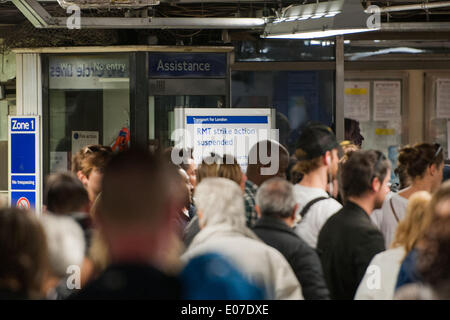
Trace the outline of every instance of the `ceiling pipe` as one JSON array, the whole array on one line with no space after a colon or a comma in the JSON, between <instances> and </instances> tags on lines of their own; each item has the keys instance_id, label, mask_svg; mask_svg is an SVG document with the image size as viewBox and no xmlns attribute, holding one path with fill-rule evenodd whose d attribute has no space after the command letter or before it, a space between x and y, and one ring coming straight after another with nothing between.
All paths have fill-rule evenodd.
<instances>
[{"instance_id":1,"label":"ceiling pipe","mask_svg":"<svg viewBox=\"0 0 450 320\"><path fill-rule=\"evenodd\" d=\"M397 12L413 10L426 10L439 8L450 7L450 1L442 1L444 2L426 3L416 4L406 5L402 5L383 7L380 8L380 12L382 13Z\"/></svg>"}]
</instances>

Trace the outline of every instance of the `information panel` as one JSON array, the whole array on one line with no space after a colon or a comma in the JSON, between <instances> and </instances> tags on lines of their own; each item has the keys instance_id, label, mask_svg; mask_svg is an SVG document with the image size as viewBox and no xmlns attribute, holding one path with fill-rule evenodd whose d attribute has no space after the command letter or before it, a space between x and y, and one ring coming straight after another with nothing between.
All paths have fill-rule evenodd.
<instances>
[{"instance_id":1,"label":"information panel","mask_svg":"<svg viewBox=\"0 0 450 320\"><path fill-rule=\"evenodd\" d=\"M39 214L40 206L40 183L39 179L40 175L39 149L39 136L40 120L38 116L8 116L9 150L9 202L10 206L28 209L35 209Z\"/></svg>"},{"instance_id":2,"label":"information panel","mask_svg":"<svg viewBox=\"0 0 450 320\"><path fill-rule=\"evenodd\" d=\"M248 153L251 147L259 141L270 139L278 140L277 132L274 123L275 118L272 114L273 110L269 108L265 109L253 109L249 108L237 109L200 108L202 109L182 108L175 108L175 127L176 129L172 138L175 142L175 146L193 149L192 155L197 165L212 152L220 156L227 154L234 156L245 172L248 162Z\"/></svg>"}]
</instances>

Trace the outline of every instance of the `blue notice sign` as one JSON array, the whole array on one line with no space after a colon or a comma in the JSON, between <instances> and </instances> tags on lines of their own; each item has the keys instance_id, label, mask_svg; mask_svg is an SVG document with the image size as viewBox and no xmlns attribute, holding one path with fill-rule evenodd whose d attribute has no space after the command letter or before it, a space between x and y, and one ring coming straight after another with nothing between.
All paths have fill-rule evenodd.
<instances>
[{"instance_id":1,"label":"blue notice sign","mask_svg":"<svg viewBox=\"0 0 450 320\"><path fill-rule=\"evenodd\" d=\"M40 208L39 163L37 159L39 159L39 138L40 128L38 116L25 116L21 117L9 117L9 138L10 142L9 155L9 178L10 202L11 206L27 209L33 208L38 211Z\"/></svg>"},{"instance_id":2,"label":"blue notice sign","mask_svg":"<svg viewBox=\"0 0 450 320\"><path fill-rule=\"evenodd\" d=\"M14 190L35 190L36 186L36 180L34 175L30 176L17 175L13 175L12 177L11 175L11 189Z\"/></svg>"},{"instance_id":3,"label":"blue notice sign","mask_svg":"<svg viewBox=\"0 0 450 320\"><path fill-rule=\"evenodd\" d=\"M199 78L205 78L212 77L216 78L221 77L226 77L227 72L227 62L225 53L212 53L208 54L204 53L153 53L149 55L149 77L157 78L164 77L174 78L178 77Z\"/></svg>"},{"instance_id":4,"label":"blue notice sign","mask_svg":"<svg viewBox=\"0 0 450 320\"><path fill-rule=\"evenodd\" d=\"M35 134L19 133L11 134L11 174L35 174Z\"/></svg>"},{"instance_id":5,"label":"blue notice sign","mask_svg":"<svg viewBox=\"0 0 450 320\"><path fill-rule=\"evenodd\" d=\"M187 124L268 124L268 116L187 116L186 119Z\"/></svg>"}]
</instances>

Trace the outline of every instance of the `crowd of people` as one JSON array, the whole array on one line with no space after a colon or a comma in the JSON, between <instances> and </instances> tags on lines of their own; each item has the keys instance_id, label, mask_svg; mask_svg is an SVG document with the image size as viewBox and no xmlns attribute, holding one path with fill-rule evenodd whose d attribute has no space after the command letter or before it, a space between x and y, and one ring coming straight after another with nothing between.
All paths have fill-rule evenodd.
<instances>
[{"instance_id":1,"label":"crowd of people","mask_svg":"<svg viewBox=\"0 0 450 320\"><path fill-rule=\"evenodd\" d=\"M321 124L313 124L302 130L295 154L291 156L284 146L272 140L260 141L249 150L249 163L245 173L233 156L212 154L197 165L186 150L172 148L159 152L132 148L115 154L109 147L90 145L83 148L73 157L72 171L49 174L44 185L44 208L42 213L7 207L0 209L0 299L237 299L343 300L362 299L450 299L450 182L443 182L444 152L439 144L422 143L401 148L395 170L400 179L400 188L394 188L390 182L392 165L382 152L375 150L360 150L362 139L354 144L347 141L339 143L331 129ZM269 157L275 149L278 170L267 175L268 163L262 159L263 149ZM173 154L181 155L185 161L179 166L171 161Z\"/></svg>"}]
</instances>

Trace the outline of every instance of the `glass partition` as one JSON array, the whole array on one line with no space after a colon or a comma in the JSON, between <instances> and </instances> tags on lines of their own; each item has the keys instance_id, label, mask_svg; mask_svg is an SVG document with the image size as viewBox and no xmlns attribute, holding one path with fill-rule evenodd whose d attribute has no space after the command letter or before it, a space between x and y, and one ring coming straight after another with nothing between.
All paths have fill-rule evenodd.
<instances>
[{"instance_id":1,"label":"glass partition","mask_svg":"<svg viewBox=\"0 0 450 320\"><path fill-rule=\"evenodd\" d=\"M72 157L79 149L88 144L101 144L113 147L121 129L125 128L129 129L130 116L129 93L129 59L127 54L109 54L107 55L58 55L50 56L48 65L49 89L49 156L48 154L50 172L70 170Z\"/></svg>"},{"instance_id":2,"label":"glass partition","mask_svg":"<svg viewBox=\"0 0 450 320\"><path fill-rule=\"evenodd\" d=\"M310 121L320 122L332 127L334 123L335 71L329 70L325 71L232 71L232 107L241 108L276 108L276 126L279 131L280 142L288 148L290 153L294 153L297 139L302 128Z\"/></svg>"}]
</instances>

